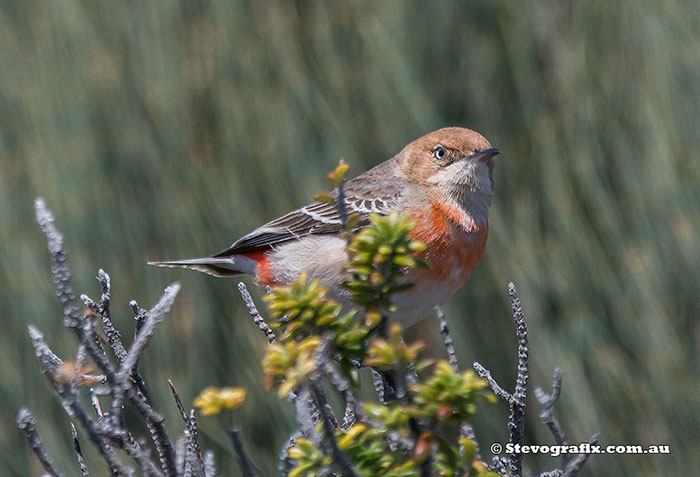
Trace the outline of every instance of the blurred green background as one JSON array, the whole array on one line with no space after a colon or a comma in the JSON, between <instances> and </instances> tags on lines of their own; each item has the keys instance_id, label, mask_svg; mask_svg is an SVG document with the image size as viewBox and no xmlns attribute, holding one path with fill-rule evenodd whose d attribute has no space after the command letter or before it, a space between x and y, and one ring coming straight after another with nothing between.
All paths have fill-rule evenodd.
<instances>
[{"instance_id":1,"label":"blurred green background","mask_svg":"<svg viewBox=\"0 0 700 477\"><path fill-rule=\"evenodd\" d=\"M512 280L519 287L530 329L531 385L548 387L556 364L564 370L564 385L558 413L572 442L580 442L599 430L602 444L670 444L668 456L593 456L584 475L690 475L700 469L700 362L700 240L700 11L695 1L631 2L624 1L330 2L97 2L69 1L7 1L0 3L0 313L0 470L1 475L39 475L39 466L13 421L21 404L36 412L39 429L58 465L70 475L77 475L67 418L39 370L25 330L29 322L39 326L58 355L71 360L75 347L73 336L64 330L50 275L45 240L33 219L33 198L44 196L63 231L77 290L98 298L97 268L103 267L113 278L113 317L129 342L133 326L128 300L150 307L167 284L177 279L184 285L174 310L158 330L141 367L159 409L167 415L171 435L183 429L165 382L171 377L187 402L206 385L242 385L249 389L249 400L236 412L248 447L267 476L273 474L278 451L292 425L291 407L261 388L261 361L265 340L247 315L232 280L220 280L193 272L146 267L145 261L199 256L217 251L261 223L309 201L316 192L327 190L326 173L344 157L353 176L395 154L408 142L436 128L455 124L478 130L504 151L495 168L496 189L486 258L465 288L446 307L463 367L478 359L504 385L513 386L517 351L505 285ZM505 404L482 405L476 429L483 446L507 440ZM206 447L215 449L223 475L236 475L226 440L214 419L200 419ZM531 393L528 403L527 443L552 443ZM435 324L425 323L415 331L430 340L429 356L443 356ZM526 468L541 471L554 467L559 459L527 457ZM105 470L81 434L95 476Z\"/></svg>"}]
</instances>

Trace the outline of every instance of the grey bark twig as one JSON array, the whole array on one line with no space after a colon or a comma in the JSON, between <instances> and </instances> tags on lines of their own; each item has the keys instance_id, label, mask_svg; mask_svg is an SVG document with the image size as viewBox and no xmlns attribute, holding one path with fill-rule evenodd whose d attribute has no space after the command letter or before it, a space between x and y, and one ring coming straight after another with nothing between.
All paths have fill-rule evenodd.
<instances>
[{"instance_id":1,"label":"grey bark twig","mask_svg":"<svg viewBox=\"0 0 700 477\"><path fill-rule=\"evenodd\" d=\"M189 475L194 476L203 475L204 471L204 463L199 446L198 437L198 430L195 413L193 408L185 422L187 427L185 434L186 443L185 466L185 476Z\"/></svg>"},{"instance_id":2,"label":"grey bark twig","mask_svg":"<svg viewBox=\"0 0 700 477\"><path fill-rule=\"evenodd\" d=\"M337 196L335 200L335 205L339 215L342 229L345 230L347 225L348 215L346 205L344 186L345 179L343 179L338 185L336 192ZM341 158L339 165L342 165L344 162Z\"/></svg>"},{"instance_id":3,"label":"grey bark twig","mask_svg":"<svg viewBox=\"0 0 700 477\"><path fill-rule=\"evenodd\" d=\"M536 398L542 406L542 410L540 414L540 418L544 424L548 427L554 438L557 445L564 446L568 446L569 444L562 427L554 412L553 407L560 395L563 374L560 368L556 367L553 373L551 393L547 394L539 387L534 390ZM566 453L562 453L562 471L559 471L561 476L572 477L578 474L588 458L591 454L581 454L575 455ZM592 445L596 444L598 436L597 434L590 438L588 443Z\"/></svg>"},{"instance_id":4,"label":"grey bark twig","mask_svg":"<svg viewBox=\"0 0 700 477\"><path fill-rule=\"evenodd\" d=\"M459 367L455 347L446 318L440 306L434 308L435 309L440 331L448 357L448 362L457 373L459 371ZM476 459L480 460L481 458L473 428L469 422L464 421L460 425L460 438L467 438L472 441L476 448ZM460 453L464 452L463 446L460 443Z\"/></svg>"},{"instance_id":5,"label":"grey bark twig","mask_svg":"<svg viewBox=\"0 0 700 477\"><path fill-rule=\"evenodd\" d=\"M296 421L301 435L317 444L320 442L320 437L316 431L315 425L318 420L318 415L310 391L306 385L298 389L297 395L293 398L296 414Z\"/></svg>"},{"instance_id":6,"label":"grey bark twig","mask_svg":"<svg viewBox=\"0 0 700 477\"><path fill-rule=\"evenodd\" d=\"M514 392L510 404L510 412L508 424L510 431L509 442L515 444L521 444L524 438L525 412L528 377L528 360L529 356L527 334L527 328L519 297L513 283L508 283L508 289L512 307L513 317L516 327L516 333L518 341L518 362L516 383ZM517 476L522 474L522 455L515 453L510 456L510 470L513 475Z\"/></svg>"},{"instance_id":7,"label":"grey bark twig","mask_svg":"<svg viewBox=\"0 0 700 477\"><path fill-rule=\"evenodd\" d=\"M99 398L94 389L95 388L90 388L91 404L93 407L95 411L95 413L98 418L102 418L103 414Z\"/></svg>"},{"instance_id":8,"label":"grey bark twig","mask_svg":"<svg viewBox=\"0 0 700 477\"><path fill-rule=\"evenodd\" d=\"M560 393L563 373L560 368L556 367L553 373L552 384L552 392L548 394L538 387L534 390L535 397L542 406L542 410L540 414L540 418L544 424L548 427L554 437L556 444L566 446L568 443L563 430L553 411L553 406L558 399ZM562 453L563 467L567 467L566 466L571 457L568 453Z\"/></svg>"},{"instance_id":9,"label":"grey bark twig","mask_svg":"<svg viewBox=\"0 0 700 477\"><path fill-rule=\"evenodd\" d=\"M132 309L136 323L134 331L134 337L138 336L142 327L145 322L147 315L147 310L140 308L138 304L135 300L130 300L129 304Z\"/></svg>"},{"instance_id":10,"label":"grey bark twig","mask_svg":"<svg viewBox=\"0 0 700 477\"><path fill-rule=\"evenodd\" d=\"M479 363L474 361L473 366L479 376L484 379L488 382L489 386L496 396L498 396L508 402L512 399L512 395L508 392L503 389L495 380L492 376L490 372Z\"/></svg>"},{"instance_id":11,"label":"grey bark twig","mask_svg":"<svg viewBox=\"0 0 700 477\"><path fill-rule=\"evenodd\" d=\"M515 389L512 394L504 390L495 380L487 369L477 362L472 365L479 376L486 380L494 393L509 403L509 418L508 422L509 436L509 443L516 444L521 444L524 437L524 412L526 401L528 374L528 362L527 329L520 301L517 292L513 283L509 283L508 288L514 320L516 327L516 334L518 341L518 368ZM512 453L509 459L509 473L515 477L520 477L522 473L522 454Z\"/></svg>"},{"instance_id":12,"label":"grey bark twig","mask_svg":"<svg viewBox=\"0 0 700 477\"><path fill-rule=\"evenodd\" d=\"M84 458L82 452L78 438L76 429L73 423L70 423L72 437L73 439L74 448L81 471L83 477L89 477L90 474L88 469Z\"/></svg>"},{"instance_id":13,"label":"grey bark twig","mask_svg":"<svg viewBox=\"0 0 700 477\"><path fill-rule=\"evenodd\" d=\"M448 357L448 361L455 371L459 370L456 352L447 321L441 308L438 305L435 309L439 324L441 336L442 336Z\"/></svg>"},{"instance_id":14,"label":"grey bark twig","mask_svg":"<svg viewBox=\"0 0 700 477\"><path fill-rule=\"evenodd\" d=\"M342 471L344 475L352 477L359 477L348 457L338 447L335 437L335 432L337 427L337 423L335 419L331 414L331 409L327 401L321 385L321 372L317 371L308 384L312 397L318 411L323 430L324 437L322 440L322 446L326 452L330 454L334 462ZM323 337L322 341L317 350L315 357L317 370L325 370L329 357L329 349L332 337L328 335Z\"/></svg>"},{"instance_id":15,"label":"grey bark twig","mask_svg":"<svg viewBox=\"0 0 700 477\"><path fill-rule=\"evenodd\" d=\"M565 467L562 476L565 477L574 477L578 474L585 464L591 454L580 454L575 457L571 459ZM594 434L587 442L591 445L597 444L598 438L598 434Z\"/></svg>"},{"instance_id":16,"label":"grey bark twig","mask_svg":"<svg viewBox=\"0 0 700 477\"><path fill-rule=\"evenodd\" d=\"M75 294L72 287L71 273L68 267L65 253L63 249L63 236L59 233L54 224L54 217L50 210L46 207L45 201L41 198L35 199L35 209L37 222L47 238L49 251L51 256L51 268L55 286L60 301L63 308L64 318L64 325L70 328L74 328L79 326L82 319L79 308L75 304Z\"/></svg>"},{"instance_id":17,"label":"grey bark twig","mask_svg":"<svg viewBox=\"0 0 700 477\"><path fill-rule=\"evenodd\" d=\"M311 392L320 415L324 436L323 443L327 450L331 455L335 464L341 469L344 475L352 477L359 477L348 457L338 448L335 438L335 429L333 425L333 420L329 412L327 402L318 383L313 382L310 384Z\"/></svg>"},{"instance_id":18,"label":"grey bark twig","mask_svg":"<svg viewBox=\"0 0 700 477\"><path fill-rule=\"evenodd\" d=\"M244 282L239 282L238 285L239 292L243 300L248 308L248 312L258 327L266 336L269 343L273 343L276 341L276 337L274 333L268 325L260 313L246 286Z\"/></svg>"},{"instance_id":19,"label":"grey bark twig","mask_svg":"<svg viewBox=\"0 0 700 477\"><path fill-rule=\"evenodd\" d=\"M97 278L100 283L102 288L102 292L100 300L97 305L97 312L101 318L104 332L111 347L115 354L119 363L123 361L126 356L126 351L122 343L120 332L114 326L111 320L110 306L111 298L111 281L109 275L105 273L103 269L99 269Z\"/></svg>"},{"instance_id":20,"label":"grey bark twig","mask_svg":"<svg viewBox=\"0 0 700 477\"><path fill-rule=\"evenodd\" d=\"M36 422L30 411L23 407L19 412L16 419L18 427L24 432L31 447L46 472L50 475L56 477L61 477L63 474L57 470L52 460L48 454L42 441L36 429Z\"/></svg>"},{"instance_id":21,"label":"grey bark twig","mask_svg":"<svg viewBox=\"0 0 700 477\"><path fill-rule=\"evenodd\" d=\"M57 378L57 372L63 363L48 347L44 341L43 334L33 326L29 326L28 329L36 355L39 360L42 373L45 374L61 399L62 404L69 416L75 418L86 430L91 441L103 457L113 475L128 475L128 470L122 463L109 442L107 435L113 435L117 433L110 423L101 421L102 426L87 416L78 402L74 386L70 381L66 382Z\"/></svg>"},{"instance_id":22,"label":"grey bark twig","mask_svg":"<svg viewBox=\"0 0 700 477\"><path fill-rule=\"evenodd\" d=\"M126 384L132 370L136 365L141 354L154 334L156 326L161 322L170 309L180 289L179 283L175 282L165 289L163 294L157 304L152 309L148 311L146 320L142 328L132 344L121 365L118 378L121 383Z\"/></svg>"},{"instance_id":23,"label":"grey bark twig","mask_svg":"<svg viewBox=\"0 0 700 477\"><path fill-rule=\"evenodd\" d=\"M172 380L167 380L183 421L186 425L185 434L186 447L185 452L185 469L191 473L195 472L204 473L204 462L199 444L198 431L195 413L192 409L188 415L182 403L181 399L174 386Z\"/></svg>"},{"instance_id":24,"label":"grey bark twig","mask_svg":"<svg viewBox=\"0 0 700 477\"><path fill-rule=\"evenodd\" d=\"M185 424L187 424L188 416L184 407L182 403L181 399L174 386L172 380L168 380L168 383L174 398L176 405Z\"/></svg>"},{"instance_id":25,"label":"grey bark twig","mask_svg":"<svg viewBox=\"0 0 700 477\"><path fill-rule=\"evenodd\" d=\"M128 475L128 469L123 465L112 447L112 442L121 447L138 462L145 466L144 471L151 475L160 475L160 471L151 461L142 445L135 441L124 427L121 415L125 393L146 420L166 475L175 476L175 471L172 446L162 423L162 417L155 412L144 395L131 387L123 377L130 378L130 374L119 374L106 356L89 319L84 319L75 303L75 295L72 285L71 275L63 248L63 238L54 225L54 218L42 199L37 199L35 203L36 219L47 238L51 259L51 268L60 302L63 308L64 325L74 331L78 339L80 350L84 349L104 374L114 401L108 419L102 418L97 422L87 416L77 398L77 392L73 382L56 380L56 369L62 362L48 348L43 341L43 337L37 329L30 327L29 332L44 374L50 379L68 414L76 419L86 430L90 439L100 452L114 475ZM102 295L99 305L84 297L88 308L100 315L110 344L118 358L124 352L119 335L113 326L109 315L110 293L110 278L101 270L98 277L102 286ZM130 358L128 352L123 360L131 359L129 371L145 345L136 340L131 350L136 350Z\"/></svg>"},{"instance_id":26,"label":"grey bark twig","mask_svg":"<svg viewBox=\"0 0 700 477\"><path fill-rule=\"evenodd\" d=\"M371 373L374 387L378 397L379 402L382 404L388 404L389 400L385 394L386 387L385 389L384 379L383 375L373 368L370 368Z\"/></svg>"},{"instance_id":27,"label":"grey bark twig","mask_svg":"<svg viewBox=\"0 0 700 477\"><path fill-rule=\"evenodd\" d=\"M176 472L173 447L163 422L163 417L153 409L143 393L131 386L131 378L141 354L147 345L155 331L156 326L161 322L173 303L180 289L179 283L174 283L166 288L157 304L147 312L146 320L127 353L115 378L116 380L115 386L119 394L114 398L118 403L118 398L122 399L125 392L136 408L145 419L150 433L158 454L161 465L168 476L174 476Z\"/></svg>"},{"instance_id":28,"label":"grey bark twig","mask_svg":"<svg viewBox=\"0 0 700 477\"><path fill-rule=\"evenodd\" d=\"M280 451L278 459L278 465L277 469L281 477L286 477L293 468L293 462L288 453L289 449L295 445L297 439L303 437L302 431L296 430L289 437L287 441Z\"/></svg>"},{"instance_id":29,"label":"grey bark twig","mask_svg":"<svg viewBox=\"0 0 700 477\"><path fill-rule=\"evenodd\" d=\"M204 456L204 471L205 477L216 477L216 471L215 456L212 450L207 450Z\"/></svg>"},{"instance_id":30,"label":"grey bark twig","mask_svg":"<svg viewBox=\"0 0 700 477\"><path fill-rule=\"evenodd\" d=\"M259 475L258 471L246 453L240 435L239 429L235 427L229 427L229 433L238 462L241 473L244 477L256 477Z\"/></svg>"}]
</instances>

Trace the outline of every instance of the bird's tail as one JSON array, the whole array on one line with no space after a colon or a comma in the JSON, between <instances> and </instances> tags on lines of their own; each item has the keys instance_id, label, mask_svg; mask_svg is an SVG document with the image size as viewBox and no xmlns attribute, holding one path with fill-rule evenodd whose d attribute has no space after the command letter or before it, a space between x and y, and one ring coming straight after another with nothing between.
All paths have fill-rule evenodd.
<instances>
[{"instance_id":1,"label":"bird's tail","mask_svg":"<svg viewBox=\"0 0 700 477\"><path fill-rule=\"evenodd\" d=\"M181 267L195 270L218 277L229 277L241 274L247 274L254 275L256 262L242 255L222 257L208 257L174 261L152 262L148 262L149 265L174 268Z\"/></svg>"}]
</instances>

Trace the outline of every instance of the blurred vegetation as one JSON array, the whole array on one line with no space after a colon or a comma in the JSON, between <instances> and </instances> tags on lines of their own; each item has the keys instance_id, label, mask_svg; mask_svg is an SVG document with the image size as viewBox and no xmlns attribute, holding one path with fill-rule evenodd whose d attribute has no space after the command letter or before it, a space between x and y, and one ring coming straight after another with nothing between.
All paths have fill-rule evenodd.
<instances>
[{"instance_id":1,"label":"blurred vegetation","mask_svg":"<svg viewBox=\"0 0 700 477\"><path fill-rule=\"evenodd\" d=\"M515 345L504 284L511 280L518 286L530 328L532 386L548 385L555 364L565 371L559 411L569 436L582 438L600 430L602 444L671 444L669 456L598 456L591 459L583 475L688 475L700 466L699 388L700 384L700 241L700 133L700 9L691 1L639 2L608 1L344 2L83 2L67 0L61 2L9 1L0 3L0 272L0 401L0 465L3 475L38 475L37 463L13 422L20 404L34 409L42 435L60 467L77 471L64 413L39 371L25 329L29 322L41 327L54 351L67 354L74 349L73 337L63 329L52 287L44 238L33 221L32 198L45 197L63 231L78 291L96 295L98 267L113 275L114 324L132 330L128 298L151 304L172 279L184 283L177 305L147 350L142 373L149 382L163 384L151 392L170 422L179 422L165 379L171 378L187 401L207 385L247 387L250 397L237 409L249 451L273 470L277 451L286 437L274 431L291 427L292 410L280 408L274 392L262 389L260 359L267 342L248 316L232 280L219 280L190 272L146 267L146 260L183 258L216 252L263 221L306 203L324 187L326 173L343 157L351 166L350 177L384 160L418 136L448 124L474 128L503 150L495 170L496 189L485 261L447 308L463 366L477 359L502 383L514 382ZM505 410L492 408L476 417L480 442L506 441ZM217 426L203 422L202 433L219 456L229 455L227 438ZM442 353L436 324L424 323L413 330L429 341L428 353ZM543 425L529 425L527 438L542 444L552 439ZM536 400L530 399L527 418L537 420Z\"/></svg>"}]
</instances>

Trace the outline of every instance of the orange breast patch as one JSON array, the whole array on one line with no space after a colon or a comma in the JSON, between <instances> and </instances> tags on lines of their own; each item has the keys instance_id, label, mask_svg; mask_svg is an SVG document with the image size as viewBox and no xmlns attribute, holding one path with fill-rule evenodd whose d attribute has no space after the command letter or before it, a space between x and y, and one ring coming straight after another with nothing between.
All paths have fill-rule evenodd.
<instances>
[{"instance_id":1,"label":"orange breast patch","mask_svg":"<svg viewBox=\"0 0 700 477\"><path fill-rule=\"evenodd\" d=\"M415 270L410 273L409 280L417 280L425 279L454 286L458 289L466 281L477 266L484 254L488 233L488 223L475 224L472 220L468 225L469 231L463 225L463 214L459 211L443 204L431 203L431 209L416 214L413 218L416 222L416 226L412 232L412 239L420 241L426 244L426 249L417 256L431 265L431 269L426 271Z\"/></svg>"}]
</instances>

